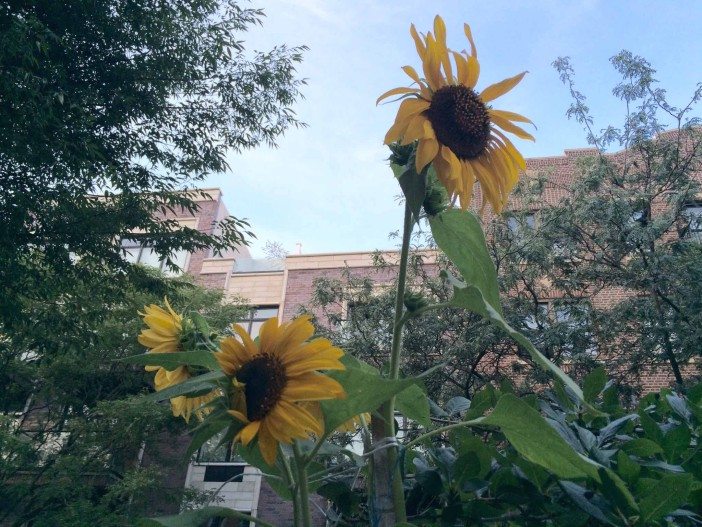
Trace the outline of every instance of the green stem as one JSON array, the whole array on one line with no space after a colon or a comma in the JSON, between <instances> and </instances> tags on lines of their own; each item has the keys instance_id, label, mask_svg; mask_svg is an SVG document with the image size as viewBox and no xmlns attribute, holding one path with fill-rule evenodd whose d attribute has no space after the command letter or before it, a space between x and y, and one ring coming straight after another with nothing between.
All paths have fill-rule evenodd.
<instances>
[{"instance_id":1,"label":"green stem","mask_svg":"<svg viewBox=\"0 0 702 527\"><path fill-rule=\"evenodd\" d=\"M296 481L291 468L289 462L279 444L278 449L279 458L283 461L282 462L284 469L283 475L287 483L292 495L293 510L294 522L293 521L295 527L300 527L301 516L300 512L301 508L299 498L298 487L295 482Z\"/></svg>"},{"instance_id":2,"label":"green stem","mask_svg":"<svg viewBox=\"0 0 702 527\"><path fill-rule=\"evenodd\" d=\"M301 512L302 527L311 527L311 519L309 503L309 498L308 479L306 461L304 454L302 452L296 439L293 443L293 449L296 467L297 469L297 486L299 493Z\"/></svg>"},{"instance_id":3,"label":"green stem","mask_svg":"<svg viewBox=\"0 0 702 527\"><path fill-rule=\"evenodd\" d=\"M480 417L473 420L460 422L438 428L425 433L405 445L404 448L408 449L417 444L418 444L432 436L461 427L479 426L484 418Z\"/></svg>"},{"instance_id":4,"label":"green stem","mask_svg":"<svg viewBox=\"0 0 702 527\"><path fill-rule=\"evenodd\" d=\"M408 204L405 202L405 208L402 243L400 256L393 328L393 332L390 361L390 379L395 380L399 378L401 348L402 350L402 332L404 324L404 298L405 294L410 241L413 227L412 215ZM389 466L385 468L391 472L393 505L396 523L407 522L403 483L401 472L397 459L397 448L389 448L387 458ZM381 409L385 422L385 437L395 437L396 433L394 429L394 415L395 399L393 396Z\"/></svg>"}]
</instances>

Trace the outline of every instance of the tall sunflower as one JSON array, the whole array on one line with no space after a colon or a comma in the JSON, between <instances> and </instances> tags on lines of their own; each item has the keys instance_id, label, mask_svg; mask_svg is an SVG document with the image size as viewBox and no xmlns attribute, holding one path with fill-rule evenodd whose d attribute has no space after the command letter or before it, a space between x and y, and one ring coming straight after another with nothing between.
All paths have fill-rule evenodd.
<instances>
[{"instance_id":1,"label":"tall sunflower","mask_svg":"<svg viewBox=\"0 0 702 527\"><path fill-rule=\"evenodd\" d=\"M182 351L181 340L183 333L183 316L175 312L171 307L167 299L163 299L166 309L154 304L146 306L142 315L147 328L142 330L138 337L138 342L149 349L149 353L170 353ZM195 397L178 396L170 399L171 407L174 416L184 418L187 423L194 412L200 420L206 412L201 408L218 394L214 391L204 395ZM192 375L187 366L180 366L170 371L158 366L146 365L145 371L156 371L154 384L157 391L179 384L189 379Z\"/></svg>"},{"instance_id":2,"label":"tall sunflower","mask_svg":"<svg viewBox=\"0 0 702 527\"><path fill-rule=\"evenodd\" d=\"M394 123L385 136L385 144L400 141L403 145L418 141L416 153L416 169L419 174L430 162L434 167L438 177L453 199L459 198L461 208L466 209L470 206L475 181L479 182L483 196L483 207L487 201L498 214L506 203L508 195L518 181L519 171L526 168L525 160L504 132L534 141L533 137L514 122L531 123L529 119L516 113L492 108L489 104L515 87L524 78L524 72L487 87L480 92L476 91L480 68L470 27L465 23L464 28L471 49L471 53L451 51L446 44L446 29L443 19L437 15L434 21L434 34L419 35L412 24L410 31L422 64L423 78L410 65L402 68L417 86L393 88L379 97L378 102L390 96L399 95L406 97L400 106Z\"/></svg>"},{"instance_id":3,"label":"tall sunflower","mask_svg":"<svg viewBox=\"0 0 702 527\"><path fill-rule=\"evenodd\" d=\"M242 342L233 337L224 338L220 344L220 350L215 355L223 371L232 378L233 392L229 413L245 425L234 439L247 445L256 437L263 457L268 464L274 464L278 443L291 443L296 438L307 438L311 432L319 436L323 433L323 423L299 403L345 397L345 392L338 382L322 374L317 370L344 370L344 365L339 361L344 352L322 337L310 341L315 329L307 316L301 316L288 323L280 325L275 317L266 321L260 329L258 342L253 341L244 328L238 325L232 327Z\"/></svg>"}]
</instances>

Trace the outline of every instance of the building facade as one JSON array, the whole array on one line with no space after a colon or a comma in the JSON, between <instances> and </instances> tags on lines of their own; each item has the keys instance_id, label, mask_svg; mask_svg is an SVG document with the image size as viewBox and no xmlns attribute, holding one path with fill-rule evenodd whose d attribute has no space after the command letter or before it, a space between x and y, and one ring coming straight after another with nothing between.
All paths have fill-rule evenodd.
<instances>
[{"instance_id":1,"label":"building facade","mask_svg":"<svg viewBox=\"0 0 702 527\"><path fill-rule=\"evenodd\" d=\"M370 277L376 284L389 284L395 279L396 267L392 265L380 267L376 266L373 252L348 252L328 254L293 254L281 259L252 259L248 251L243 248L229 254L214 256L205 251L189 255L180 255L184 270L204 286L223 290L228 298L244 301L250 308L246 319L240 321L254 336L265 319L276 316L282 321L290 320L304 308L310 309L315 289L315 281L319 279L343 280L349 276L360 278ZM229 448L215 449L205 446L172 484L189 486L202 490L219 492L222 505L242 511L278 525L292 525L290 507L279 499L263 479L258 470L232 457ZM582 160L598 153L593 149L565 150L564 155L531 159L527 160L527 174L546 173L548 179L543 196L544 204L554 204L568 196L568 190ZM172 216L184 225L203 230L212 229L212 222L228 215L219 189L207 189L211 199L201 201L199 216ZM651 371L646 382L646 390L658 390L675 382L668 368ZM599 292L592 302L599 307L611 305L625 298L627 293L624 289L610 288ZM134 261L157 265L148 249L126 240L125 247ZM553 312L554 317L562 316L552 304L553 298L542 298L538 307ZM690 203L690 214L702 219L702 205ZM435 266L435 254L427 250L425 262L428 267ZM390 263L397 259L397 253L387 251L381 255ZM684 366L688 373L700 372L698 363ZM319 525L325 522L320 508L314 511ZM511 206L519 211L520 203L516 199ZM693 221L695 228L702 227L702 221ZM525 222L535 221L527 215Z\"/></svg>"}]
</instances>

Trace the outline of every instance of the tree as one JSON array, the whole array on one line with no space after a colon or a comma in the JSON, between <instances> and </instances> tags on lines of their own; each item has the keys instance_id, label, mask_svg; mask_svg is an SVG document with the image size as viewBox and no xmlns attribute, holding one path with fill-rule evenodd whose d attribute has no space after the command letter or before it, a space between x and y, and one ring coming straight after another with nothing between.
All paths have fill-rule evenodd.
<instances>
[{"instance_id":1,"label":"tree","mask_svg":"<svg viewBox=\"0 0 702 527\"><path fill-rule=\"evenodd\" d=\"M177 250L212 249L215 253L245 242L247 222L231 217L218 222L209 233L189 228L177 229L175 221L158 218L163 211L197 210L196 193L185 193L211 173L227 171L226 153L274 142L288 127L301 125L290 107L300 95L295 69L304 48L280 46L266 52L246 53L240 35L263 18L262 10L241 7L234 0L140 1L46 1L33 2L0 2L0 234L0 283L3 289L0 319L7 326L22 318L25 302L57 300L63 292L88 280L114 284L114 296L139 272L124 262L119 239L136 231L165 258Z\"/></svg>"},{"instance_id":2,"label":"tree","mask_svg":"<svg viewBox=\"0 0 702 527\"><path fill-rule=\"evenodd\" d=\"M681 111L666 103L664 92L655 87L652 68L642 59L623 51L611 60L625 81L613 90L630 108L621 131L609 126L600 137L589 136L599 149L582 158L572 180L562 187L547 170L529 173L517 187L510 209L501 216L488 218L485 225L488 247L498 270L503 309L511 326L525 333L550 360L567 365L569 373L579 379L603 361L614 379L636 391L655 370L669 372L679 385L698 370L684 366L699 356L702 343L702 279L702 246L699 242L698 194L702 141L697 119L689 116L702 92L700 87ZM534 368L530 357L478 316L461 310L447 308L426 314L408 323L404 343L403 374L419 374L429 364L446 363L427 380L428 394L441 404L457 394L469 398L485 383L513 379L523 391L539 390L548 379L539 368ZM379 366L387 360L393 307L391 288L372 279L347 276L342 280L319 280L312 305L328 323L332 337L352 353ZM422 264L423 249L434 247L431 239L417 239L411 282L416 292L433 301L446 302L452 293L439 271L452 271L450 263L440 257L436 266ZM572 70L566 60L555 63L574 93L575 103L570 113L592 129L583 96L572 87ZM673 127L664 132L660 112L672 117ZM623 148L619 153L608 154L604 146ZM559 199L547 199L547 194L556 192ZM392 265L378 258L378 266Z\"/></svg>"},{"instance_id":3,"label":"tree","mask_svg":"<svg viewBox=\"0 0 702 527\"><path fill-rule=\"evenodd\" d=\"M128 290L121 301L103 304L102 295L76 294L82 316L76 319L76 306L65 304L52 318L54 325L44 325L47 315L42 304L36 304L36 313L28 316L32 328L5 339L0 350L0 383L4 386L0 401L0 520L32 525L124 525L139 516L153 512L154 503L178 505L187 493L186 489L166 488L163 471L176 464L182 465L184 458L163 453L163 444L172 444L185 429L180 420L172 417L169 405L155 405L140 398L149 388L153 375L138 366L119 360L143 352L135 337L142 327L137 313L147 304L160 303L166 294L176 310L192 309L207 317L212 329L220 331L245 314L245 308L238 302L223 303L223 293L197 287L184 277L165 282L164 289L150 293L135 289ZM142 465L140 451L147 451L151 463Z\"/></svg>"}]
</instances>

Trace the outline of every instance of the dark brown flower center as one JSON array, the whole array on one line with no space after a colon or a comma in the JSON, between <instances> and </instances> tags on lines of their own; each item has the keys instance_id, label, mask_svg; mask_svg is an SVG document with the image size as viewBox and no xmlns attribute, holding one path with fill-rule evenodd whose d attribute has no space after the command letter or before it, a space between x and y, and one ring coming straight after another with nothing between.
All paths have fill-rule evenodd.
<instances>
[{"instance_id":1,"label":"dark brown flower center","mask_svg":"<svg viewBox=\"0 0 702 527\"><path fill-rule=\"evenodd\" d=\"M450 148L459 159L471 159L477 157L485 151L490 135L490 122L488 109L474 90L462 85L452 85L440 88L434 94L429 108L426 112L427 117L431 123L439 142Z\"/></svg>"},{"instance_id":2,"label":"dark brown flower center","mask_svg":"<svg viewBox=\"0 0 702 527\"><path fill-rule=\"evenodd\" d=\"M236 379L245 384L246 410L249 421L258 421L265 417L275 406L279 400L287 382L287 378L283 364L275 357L268 355L260 355L244 365L236 374Z\"/></svg>"}]
</instances>

